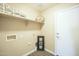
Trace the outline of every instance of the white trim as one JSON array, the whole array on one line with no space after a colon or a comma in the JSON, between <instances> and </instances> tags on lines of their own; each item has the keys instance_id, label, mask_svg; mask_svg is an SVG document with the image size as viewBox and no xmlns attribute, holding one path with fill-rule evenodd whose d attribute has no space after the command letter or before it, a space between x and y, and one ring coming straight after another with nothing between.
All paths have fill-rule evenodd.
<instances>
[{"instance_id":1,"label":"white trim","mask_svg":"<svg viewBox=\"0 0 79 59\"><path fill-rule=\"evenodd\" d=\"M32 53L36 51L36 48L34 49L29 52L28 52L22 56L27 56Z\"/></svg>"},{"instance_id":2,"label":"white trim","mask_svg":"<svg viewBox=\"0 0 79 59\"><path fill-rule=\"evenodd\" d=\"M36 48L34 49L29 52L28 52L22 56L27 56L32 53L36 51ZM56 54L48 49L46 47L45 50L46 51L56 56Z\"/></svg>"},{"instance_id":3,"label":"white trim","mask_svg":"<svg viewBox=\"0 0 79 59\"><path fill-rule=\"evenodd\" d=\"M50 49L45 48L45 52L46 51L56 56L55 52L48 50Z\"/></svg>"}]
</instances>

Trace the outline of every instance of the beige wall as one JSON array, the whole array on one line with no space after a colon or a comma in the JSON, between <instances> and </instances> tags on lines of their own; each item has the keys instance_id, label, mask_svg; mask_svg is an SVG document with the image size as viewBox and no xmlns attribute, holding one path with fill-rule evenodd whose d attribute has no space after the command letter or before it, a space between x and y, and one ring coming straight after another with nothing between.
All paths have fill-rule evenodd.
<instances>
[{"instance_id":1,"label":"beige wall","mask_svg":"<svg viewBox=\"0 0 79 59\"><path fill-rule=\"evenodd\" d=\"M39 35L44 35L45 37L45 48L47 48L49 50L54 52L55 50L55 17L54 13L57 11L61 10L65 8L68 8L74 5L75 4L59 4L61 5L58 4L57 6L50 8L43 13L43 14L45 18L45 23L41 30L42 31L37 30L35 30L40 28L36 27L33 29L34 28L29 28L29 26L27 30L25 24L25 22L23 21L19 21L17 25L16 23L18 22L10 22L12 23L8 22L8 20L7 18L5 22L4 21L6 19L1 18L3 19L0 19L1 22L2 21L1 23L0 21L0 30L1 30L0 33L0 55L22 55L34 49L35 48L36 36ZM28 19L33 20L34 20L37 15L37 13L35 11L28 7L24 8L26 9L22 9L26 15ZM17 40L8 40L10 41L6 40L6 36L11 34L15 34L17 38L15 39ZM13 6L14 8L22 10L21 9L18 4L18 8L15 6ZM14 25L11 27L10 24ZM7 27L6 23L7 24L9 25ZM30 25L31 27L34 25ZM16 30L21 29L18 31ZM14 27L14 31L13 29ZM4 32L3 30L4 28ZM6 22L7 20L7 23ZM9 29L6 29L7 28ZM30 29L32 30L29 30ZM8 31L9 30L11 31Z\"/></svg>"},{"instance_id":2,"label":"beige wall","mask_svg":"<svg viewBox=\"0 0 79 59\"><path fill-rule=\"evenodd\" d=\"M0 55L4 55L2 56L7 55L13 55L11 56L15 55L14 56L18 55L22 55L26 54L26 53L31 51L31 50L35 49L36 36L38 32L39 33L38 31L9 31L3 32L4 31L0 32ZM14 39L11 40L7 40L6 37L7 39L7 35L16 35L16 39L12 40Z\"/></svg>"},{"instance_id":3,"label":"beige wall","mask_svg":"<svg viewBox=\"0 0 79 59\"><path fill-rule=\"evenodd\" d=\"M36 24L29 24L31 25L29 26L24 25L27 23L25 22L20 20L16 21L13 19L1 18L0 21L0 55L22 55L34 49L35 49L35 44L37 37L37 36L39 33L39 29L38 25ZM16 35L16 39L8 40L7 39L7 35ZM37 25L38 26L34 26L36 25Z\"/></svg>"},{"instance_id":4,"label":"beige wall","mask_svg":"<svg viewBox=\"0 0 79 59\"><path fill-rule=\"evenodd\" d=\"M55 35L54 23L54 19L52 10L50 10L52 11L48 10L44 12L43 15L45 18L45 23L41 30L41 34L44 35L45 35L45 48L49 50L54 52L54 46L55 42L54 44L55 40L54 42L55 37L54 33Z\"/></svg>"},{"instance_id":5,"label":"beige wall","mask_svg":"<svg viewBox=\"0 0 79 59\"><path fill-rule=\"evenodd\" d=\"M40 30L41 26L41 24L36 22L23 20L22 19L10 17L6 16L7 17L1 16L0 19L0 31L29 31L36 30Z\"/></svg>"},{"instance_id":6,"label":"beige wall","mask_svg":"<svg viewBox=\"0 0 79 59\"><path fill-rule=\"evenodd\" d=\"M45 47L49 50L55 52L55 38L56 40L55 33L56 33L55 30L56 32L55 25L55 13L58 11L69 8L72 6L73 6L78 4L74 4L70 3L72 4L58 4L50 8L44 12L43 11L43 15L45 18L45 24L42 29L41 32L42 35L45 35Z\"/></svg>"}]
</instances>

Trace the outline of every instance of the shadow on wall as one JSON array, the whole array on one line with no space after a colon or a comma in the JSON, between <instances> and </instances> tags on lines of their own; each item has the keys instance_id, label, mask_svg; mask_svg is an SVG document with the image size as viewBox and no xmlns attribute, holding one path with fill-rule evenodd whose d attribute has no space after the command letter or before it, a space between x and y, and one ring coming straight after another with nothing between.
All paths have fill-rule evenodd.
<instances>
[{"instance_id":1,"label":"shadow on wall","mask_svg":"<svg viewBox=\"0 0 79 59\"><path fill-rule=\"evenodd\" d=\"M29 31L32 30L30 31L35 30L40 30L42 28L43 24L41 23L30 21L26 20L28 21L24 20L22 20L15 18L10 18L4 17L0 17L0 31L27 31L25 30Z\"/></svg>"},{"instance_id":2,"label":"shadow on wall","mask_svg":"<svg viewBox=\"0 0 79 59\"><path fill-rule=\"evenodd\" d=\"M75 50L74 51L76 56L79 56L79 46L78 48L79 44L79 26L75 26L77 27L73 27L71 31L73 32L71 32L72 36L72 39L74 44L74 48Z\"/></svg>"},{"instance_id":3,"label":"shadow on wall","mask_svg":"<svg viewBox=\"0 0 79 59\"><path fill-rule=\"evenodd\" d=\"M18 18L17 20L17 18L5 17L0 16L0 56L20 56L25 54L29 52L34 49L35 49L35 43L37 38L36 37L38 33L39 35L39 31L41 28L42 24L41 24L37 22L29 21L25 21L21 19Z\"/></svg>"}]
</instances>

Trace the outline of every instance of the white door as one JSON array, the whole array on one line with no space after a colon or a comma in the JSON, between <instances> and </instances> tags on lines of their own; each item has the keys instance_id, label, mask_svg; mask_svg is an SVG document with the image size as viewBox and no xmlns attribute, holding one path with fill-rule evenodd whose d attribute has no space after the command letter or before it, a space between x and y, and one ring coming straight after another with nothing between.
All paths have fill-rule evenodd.
<instances>
[{"instance_id":1,"label":"white door","mask_svg":"<svg viewBox=\"0 0 79 59\"><path fill-rule=\"evenodd\" d=\"M56 54L61 56L66 55L67 55L67 52L70 52L71 54L70 50L71 52L70 47L71 49L71 44L70 43L72 42L69 41L70 37L69 27L68 22L69 24L68 20L65 19L66 15L65 17L64 13L60 12L59 11L56 15L56 47L55 45L56 49ZM69 53L68 54L69 56Z\"/></svg>"},{"instance_id":2,"label":"white door","mask_svg":"<svg viewBox=\"0 0 79 59\"><path fill-rule=\"evenodd\" d=\"M74 37L73 34L75 30L74 29L75 29L75 27L78 27L79 28L78 24L79 25L79 7L76 8L72 8L67 10L59 11L55 13L55 27L56 27L55 53L61 56L72 56L72 55L76 55L77 52L76 52L76 47L75 46L76 43L75 43L75 39L73 38ZM77 43L79 43L78 40ZM78 31L79 34L79 31ZM78 44L77 45L78 45ZM78 47L78 46L77 46ZM78 49L78 48L77 49Z\"/></svg>"}]
</instances>

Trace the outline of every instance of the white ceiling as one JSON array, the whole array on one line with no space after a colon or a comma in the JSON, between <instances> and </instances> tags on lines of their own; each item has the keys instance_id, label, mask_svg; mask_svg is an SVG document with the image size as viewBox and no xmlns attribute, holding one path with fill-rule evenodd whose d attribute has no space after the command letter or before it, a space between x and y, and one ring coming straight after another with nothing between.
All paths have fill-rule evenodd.
<instances>
[{"instance_id":1,"label":"white ceiling","mask_svg":"<svg viewBox=\"0 0 79 59\"><path fill-rule=\"evenodd\" d=\"M45 4L40 3L38 4L29 4L30 6L38 11L43 11L47 10L47 9L52 7L56 5L55 3L43 3Z\"/></svg>"},{"instance_id":2,"label":"white ceiling","mask_svg":"<svg viewBox=\"0 0 79 59\"><path fill-rule=\"evenodd\" d=\"M50 8L55 6L57 4L55 3L10 3L9 5L13 7L16 7L21 6L19 7L24 8L28 6L28 7L32 8L37 11L40 12L41 10L41 12L46 10Z\"/></svg>"}]
</instances>

